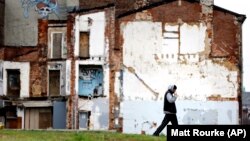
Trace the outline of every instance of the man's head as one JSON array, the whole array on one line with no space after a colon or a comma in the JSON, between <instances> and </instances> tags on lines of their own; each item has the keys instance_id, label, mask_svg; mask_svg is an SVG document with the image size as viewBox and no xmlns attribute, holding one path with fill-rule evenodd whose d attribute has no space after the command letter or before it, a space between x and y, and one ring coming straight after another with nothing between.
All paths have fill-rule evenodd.
<instances>
[{"instance_id":1,"label":"man's head","mask_svg":"<svg viewBox=\"0 0 250 141\"><path fill-rule=\"evenodd\" d=\"M177 88L177 86L175 85L169 85L168 89L173 93L175 93L175 92Z\"/></svg>"}]
</instances>

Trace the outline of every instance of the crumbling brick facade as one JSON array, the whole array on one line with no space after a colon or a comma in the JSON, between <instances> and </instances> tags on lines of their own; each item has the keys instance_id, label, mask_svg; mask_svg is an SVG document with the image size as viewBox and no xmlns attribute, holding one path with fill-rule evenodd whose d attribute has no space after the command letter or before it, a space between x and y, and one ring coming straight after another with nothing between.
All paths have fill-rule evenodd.
<instances>
[{"instance_id":1,"label":"crumbling brick facade","mask_svg":"<svg viewBox=\"0 0 250 141\"><path fill-rule=\"evenodd\" d=\"M121 132L151 134L159 122L160 118L163 95L167 87L167 83L176 83L180 86L179 90L182 95L180 99L180 119L183 124L192 123L217 124L225 123L239 123L241 116L241 99L242 75L242 48L241 29L246 16L220 8L214 5L212 0L205 1L193 0L173 0L169 1L159 0L140 0L118 1L109 0L101 1L79 1L79 6L68 13L67 21L63 20L38 20L38 42L36 46L18 47L3 46L0 50L0 58L3 62L4 79L8 79L8 70L13 69L5 66L17 62L13 68L22 72L27 69L29 70L29 82L28 89L29 93L11 101L12 108L16 106L20 114L15 116L28 119L26 112L36 113L37 107L43 108L40 113L47 113L52 118L45 122L53 121L58 117L52 113L57 112L57 108L65 108L66 114L62 113L65 118L65 129L116 130ZM60 58L53 58L53 49L60 45ZM59 94L53 95L50 89L52 84L58 87ZM97 84L102 86L101 95L95 96L99 89L92 86ZM222 109L216 107L226 107L233 104L233 109ZM3 99L10 100L7 94L3 91ZM21 123L23 129L32 126ZM93 89L93 94L86 93L89 88ZM22 62L27 64L25 70L21 66ZM188 86L191 82L200 86ZM48 125L58 129L59 125ZM227 112L227 116L219 115ZM23 93L28 90L20 89ZM205 93L203 89L210 89ZM20 111L21 107L27 111ZM65 50L66 57L62 56ZM83 51L86 56L81 56ZM2 85L7 89L8 85ZM148 115L148 111L153 112Z\"/></svg>"}]
</instances>

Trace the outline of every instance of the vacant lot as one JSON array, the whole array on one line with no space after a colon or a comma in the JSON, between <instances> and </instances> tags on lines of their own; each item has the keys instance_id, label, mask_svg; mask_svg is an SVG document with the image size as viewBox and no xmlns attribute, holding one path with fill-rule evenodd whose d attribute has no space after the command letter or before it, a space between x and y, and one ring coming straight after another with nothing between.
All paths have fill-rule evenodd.
<instances>
[{"instance_id":1,"label":"vacant lot","mask_svg":"<svg viewBox=\"0 0 250 141\"><path fill-rule=\"evenodd\" d=\"M0 130L0 141L166 141L166 136L156 137L144 135L139 135L123 134L112 132L108 132L88 131L41 131L21 130Z\"/></svg>"}]
</instances>

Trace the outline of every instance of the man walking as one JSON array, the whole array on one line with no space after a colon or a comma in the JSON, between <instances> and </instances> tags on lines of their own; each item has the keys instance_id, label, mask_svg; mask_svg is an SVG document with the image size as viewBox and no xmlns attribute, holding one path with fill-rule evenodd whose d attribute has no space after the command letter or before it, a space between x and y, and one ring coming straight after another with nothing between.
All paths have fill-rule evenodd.
<instances>
[{"instance_id":1,"label":"man walking","mask_svg":"<svg viewBox=\"0 0 250 141\"><path fill-rule=\"evenodd\" d=\"M165 93L164 100L164 104L163 108L165 115L165 116L161 124L154 133L153 135L155 136L159 136L160 132L164 129L166 125L170 122L173 124L171 125L178 125L178 122L176 114L177 112L175 102L177 98L176 89L177 91L177 86L175 85L170 85L168 88L167 92Z\"/></svg>"}]
</instances>

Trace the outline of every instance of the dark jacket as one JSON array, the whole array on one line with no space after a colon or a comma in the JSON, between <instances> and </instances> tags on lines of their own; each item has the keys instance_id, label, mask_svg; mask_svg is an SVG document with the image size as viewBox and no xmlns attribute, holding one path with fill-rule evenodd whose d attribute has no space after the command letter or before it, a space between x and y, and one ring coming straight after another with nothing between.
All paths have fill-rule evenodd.
<instances>
[{"instance_id":1,"label":"dark jacket","mask_svg":"<svg viewBox=\"0 0 250 141\"><path fill-rule=\"evenodd\" d=\"M175 102L171 103L168 101L167 96L168 93L172 95L173 97L173 93L169 90L165 93L164 100L164 112L175 113L177 112Z\"/></svg>"}]
</instances>

